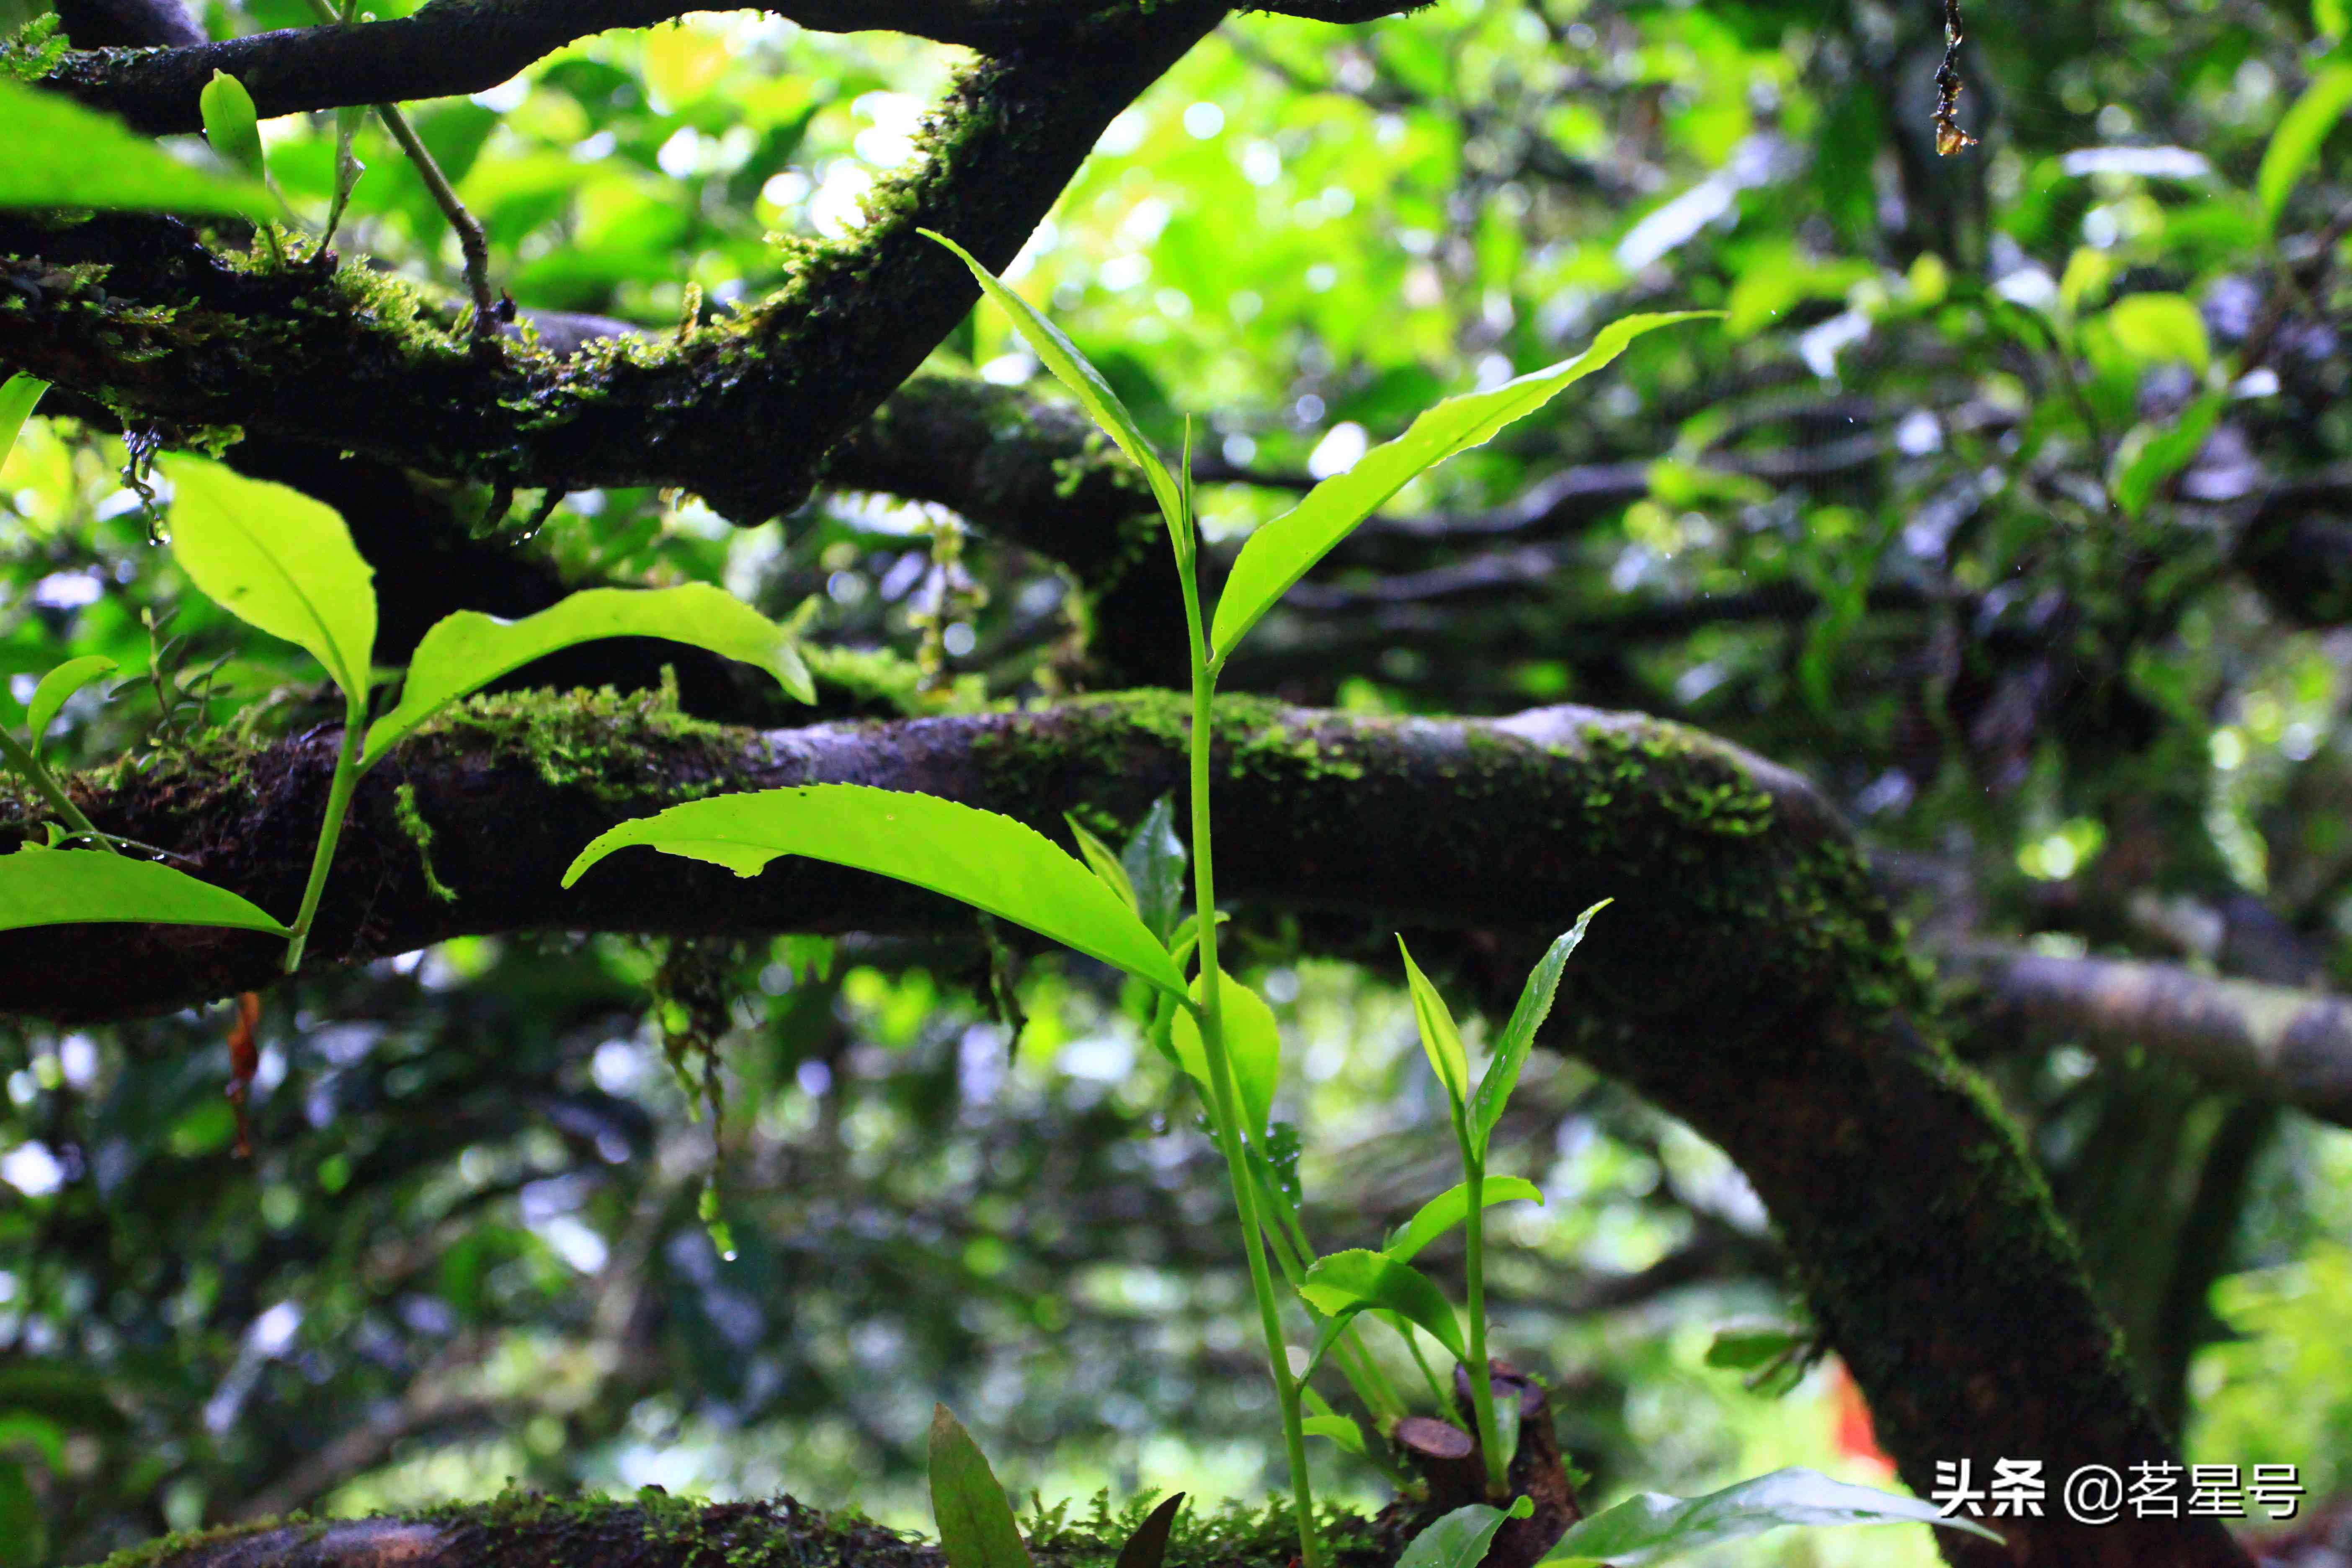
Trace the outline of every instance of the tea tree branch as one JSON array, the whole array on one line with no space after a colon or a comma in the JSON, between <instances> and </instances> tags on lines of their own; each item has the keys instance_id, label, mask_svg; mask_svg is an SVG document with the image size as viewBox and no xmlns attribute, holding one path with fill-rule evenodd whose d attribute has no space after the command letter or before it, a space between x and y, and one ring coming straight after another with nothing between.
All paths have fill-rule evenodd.
<instances>
[{"instance_id":1,"label":"tea tree branch","mask_svg":"<svg viewBox=\"0 0 2352 1568\"><path fill-rule=\"evenodd\" d=\"M1723 1148L1749 1177L1780 1228L1817 1318L1870 1398L1881 1441L1923 1493L1939 1459L2044 1454L2058 1469L2178 1458L2134 1388L2039 1178L1989 1096L1915 1021L1924 1005L1892 921L1837 817L1799 777L1696 731L1632 715L1558 707L1496 721L1372 720L1229 698L1209 714L1210 773L1217 779L1217 897L1297 915L1324 951L1393 953L1391 930L1419 932L1416 952L1449 966L1462 995L1507 1011L1529 964L1601 888L1624 890L1578 960L1577 1008L1545 1037L1620 1078ZM353 792L335 880L354 896L324 900L309 939L305 965L354 962L466 934L579 929L648 932L969 931L967 913L919 889L791 859L750 880L666 856L615 857L565 893L560 878L583 844L618 821L710 792L848 779L981 805L1050 830L1071 810L1133 822L1192 775L1191 703L1158 693L954 719L761 732L692 725L627 699L502 699L467 708L415 737ZM331 732L251 751L169 752L85 795L91 816L127 835L192 856L195 872L269 909L296 905L342 742ZM283 941L194 928L123 927L97 945L63 928L0 936L0 1009L79 1022L151 1015L271 983ZM2179 1562L2211 1521L2160 1521L2096 1529L2036 1521L2036 1541L2091 1562ZM402 781L436 827L435 868L464 899L451 905L430 894L396 808ZM15 837L38 832L30 814L0 822ZM1485 934L1448 948L1447 929Z\"/></svg>"},{"instance_id":2,"label":"tea tree branch","mask_svg":"<svg viewBox=\"0 0 2352 1568\"><path fill-rule=\"evenodd\" d=\"M288 29L131 54L81 52L68 55L47 83L153 134L197 130L196 97L215 68L236 75L248 86L264 118L342 107L465 95L495 87L571 43L609 30L671 22L699 7L672 0L436 0L412 14L336 33L320 29ZM818 32L891 31L998 56L1053 43L1083 29L1105 12L1094 0L772 0L763 8ZM1283 0L1258 9L1337 24L1362 23L1414 8L1413 0Z\"/></svg>"},{"instance_id":3,"label":"tea tree branch","mask_svg":"<svg viewBox=\"0 0 2352 1568\"><path fill-rule=\"evenodd\" d=\"M874 223L810 256L784 289L729 325L647 353L596 350L562 361L504 342L450 345L421 342L386 309L382 282L360 271L254 274L229 268L169 219L107 217L59 232L16 215L0 215L0 254L109 266L105 293L61 309L0 313L0 360L143 416L191 424L226 425L382 458L446 478L575 489L619 482L615 467L643 464L621 454L668 450L677 471L660 480L700 493L722 514L751 523L798 505L817 480L824 453L906 380L967 312L978 290L960 264L915 231L925 226L953 236L986 265L1003 267L1028 238L1113 119L1218 21L1221 10L1184 0L1141 16L1116 12L1071 29L1053 45L972 65L934 114L921 156L873 193ZM308 30L321 37L367 36L386 23Z\"/></svg>"},{"instance_id":4,"label":"tea tree branch","mask_svg":"<svg viewBox=\"0 0 2352 1568\"><path fill-rule=\"evenodd\" d=\"M498 302L488 279L488 241L482 226L466 207L437 163L397 104L387 100L370 106L415 170L437 206L457 237L464 260L464 274L475 307L469 329L476 339L495 336L499 327ZM328 28L348 26L348 18L338 12L330 0L310 0L311 8Z\"/></svg>"}]
</instances>

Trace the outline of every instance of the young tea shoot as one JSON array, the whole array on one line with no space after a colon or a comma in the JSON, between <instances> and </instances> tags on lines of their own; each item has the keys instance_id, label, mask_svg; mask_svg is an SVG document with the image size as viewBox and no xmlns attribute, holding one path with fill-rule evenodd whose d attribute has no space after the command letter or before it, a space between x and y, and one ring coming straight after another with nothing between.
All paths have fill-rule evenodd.
<instances>
[{"instance_id":1,"label":"young tea shoot","mask_svg":"<svg viewBox=\"0 0 2352 1568\"><path fill-rule=\"evenodd\" d=\"M113 854L62 853L55 847L83 841L104 852L121 844L89 822L39 758L42 733L71 692L112 667L110 659L83 658L61 666L41 682L29 707L30 742L20 742L0 727L0 759L24 775L68 831L0 859L0 929L76 923L179 923L256 930L286 938L285 972L299 968L358 782L404 738L448 706L535 658L588 640L618 636L659 637L757 665L802 701L814 695L790 634L721 590L706 584L643 591L586 590L517 623L462 611L436 624L418 645L398 704L371 726L368 720L377 617L371 571L333 509L283 486L250 479L218 463L184 456L162 466L173 486L172 549L194 585L250 626L299 646L317 660L343 698L343 728L300 907L283 923L238 895L171 867ZM31 404L16 379L0 390L0 422L13 438Z\"/></svg>"},{"instance_id":2,"label":"young tea shoot","mask_svg":"<svg viewBox=\"0 0 2352 1568\"><path fill-rule=\"evenodd\" d=\"M1080 831L1074 858L1005 818L947 803L845 785L806 786L692 803L610 830L590 845L566 874L567 886L614 849L639 844L754 874L777 854L796 853L898 877L949 895L1112 963L1157 988L1165 1042L1198 1089L1227 1174L1281 1418L1304 1568L1323 1568L1306 1457L1307 1409L1290 1360L1267 1240L1310 1257L1267 1159L1280 1035L1265 1000L1220 967L1211 793L1211 741L1216 676L1240 639L1298 579L1377 508L1424 470L1483 441L1616 357L1638 335L1690 318L1686 313L1632 317L1607 327L1583 354L1489 391L1447 400L1424 413L1405 434L1318 487L1245 544L1211 621L1202 604L1189 458L1171 470L1108 383L1064 333L950 238L929 235L962 260L984 294L1007 313L1042 360L1143 473L1163 516L1183 598L1192 689L1188 766L1194 919L1170 930L1174 900L1150 851L1129 861ZM1483 1325L1465 1342L1450 1304L1407 1265L1368 1253L1352 1274L1325 1259L1321 1291L1306 1270L1299 1293L1320 1314L1339 1304L1339 1322L1318 1321L1326 1352L1338 1344L1355 1311L1377 1306L1429 1330L1459 1361L1483 1355ZM1328 1405L1317 1413L1318 1433L1346 1442ZM1361 1290L1339 1289L1342 1273Z\"/></svg>"}]
</instances>

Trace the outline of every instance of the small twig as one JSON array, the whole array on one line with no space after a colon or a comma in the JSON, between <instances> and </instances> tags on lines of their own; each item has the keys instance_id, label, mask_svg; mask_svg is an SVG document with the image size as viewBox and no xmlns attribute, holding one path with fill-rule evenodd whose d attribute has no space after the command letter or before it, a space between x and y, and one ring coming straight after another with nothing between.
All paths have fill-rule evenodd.
<instances>
[{"instance_id":1,"label":"small twig","mask_svg":"<svg viewBox=\"0 0 2352 1568\"><path fill-rule=\"evenodd\" d=\"M1957 100L1964 86L1958 67L1958 57L1964 37L1958 0L1944 0L1943 15L1946 46L1944 57L1935 79L1938 98L1934 121L1937 151L1940 156L1951 156L1976 143L1976 139L1961 130L1957 121Z\"/></svg>"},{"instance_id":2,"label":"small twig","mask_svg":"<svg viewBox=\"0 0 2352 1568\"><path fill-rule=\"evenodd\" d=\"M401 109L392 102L372 105L374 113L414 165L442 214L457 235L464 260L465 279L475 307L469 331L478 342L495 339L507 315L489 282L487 237L478 221L472 216ZM331 0L310 0L311 8L324 26L344 26L346 18L337 11Z\"/></svg>"},{"instance_id":3,"label":"small twig","mask_svg":"<svg viewBox=\"0 0 2352 1568\"><path fill-rule=\"evenodd\" d=\"M418 174L458 237L464 259L465 277L474 306L470 332L478 342L496 340L502 320L499 302L488 280L487 238L478 222L472 216L400 109L394 104L373 105L375 113L417 169Z\"/></svg>"}]
</instances>

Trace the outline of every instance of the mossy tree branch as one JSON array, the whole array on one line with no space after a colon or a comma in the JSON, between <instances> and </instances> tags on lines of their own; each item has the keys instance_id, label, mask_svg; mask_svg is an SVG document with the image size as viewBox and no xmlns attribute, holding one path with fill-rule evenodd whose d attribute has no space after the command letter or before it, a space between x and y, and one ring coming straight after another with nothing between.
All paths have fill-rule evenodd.
<instances>
[{"instance_id":1,"label":"mossy tree branch","mask_svg":"<svg viewBox=\"0 0 2352 1568\"><path fill-rule=\"evenodd\" d=\"M1564 707L1490 721L1368 720L1232 699L1220 708L1218 832L1237 900L1297 915L1316 936L1405 928L1420 950L1450 947L1467 987L1505 1005L1541 942L1603 893L1619 900L1587 943L1552 1042L1622 1078L1726 1148L1775 1214L1827 1336L1854 1369L1908 1482L1925 1491L1937 1459L2042 1457L2052 1472L2171 1458L2170 1444L2140 1401L2036 1171L1984 1086L1917 1027L1919 986L1898 936L1843 826L1802 780L1710 737L1656 721ZM1054 833L1065 810L1125 824L1181 781L1185 719L1176 698L1145 693L1022 713L761 732L696 724L616 700L512 699L476 708L414 743L362 787L315 952L320 963L351 962L460 934L552 928L675 932L959 930L969 914L912 888L802 860L784 860L752 880L648 852L614 858L567 894L559 877L575 850L613 821L709 792L841 779L924 791L1007 812ZM224 748L79 784L85 807L104 826L191 854L200 872L272 909L291 906L336 742L329 732L250 752ZM271 944L236 932L121 928L16 932L0 943L9 1008L79 1020L151 1014L269 981ZM2098 1564L2242 1563L2210 1521L2077 1527L2061 1516L2014 1523L2035 1560ZM394 797L404 782L435 834L434 867L459 900L433 898Z\"/></svg>"},{"instance_id":2,"label":"mossy tree branch","mask_svg":"<svg viewBox=\"0 0 2352 1568\"><path fill-rule=\"evenodd\" d=\"M0 310L0 361L140 416L192 426L236 425L453 477L567 489L651 481L695 489L727 515L752 522L797 505L815 480L823 455L909 376L978 298L968 273L916 229L946 232L992 268L1007 265L1075 174L1107 123L1219 20L1223 7L1191 0L1139 16L1120 12L1064 29L1050 46L1025 47L976 62L934 114L918 160L869 198L870 223L851 238L808 251L784 289L738 319L663 349L608 340L564 360L510 343L458 345L417 322L410 302L363 272L299 267L268 274L232 270L176 226L152 218L103 218L61 230L17 217L0 222L0 253L56 265L106 262L104 287Z\"/></svg>"},{"instance_id":3,"label":"mossy tree branch","mask_svg":"<svg viewBox=\"0 0 2352 1568\"><path fill-rule=\"evenodd\" d=\"M407 1517L315 1523L266 1521L171 1538L118 1554L107 1568L945 1568L940 1549L852 1515L830 1515L787 1500L708 1504L675 1500L650 1487L631 1500L554 1500L511 1492L484 1503L430 1509ZM1279 1568L1296 1550L1295 1534L1286 1543L1281 1524L1187 1512L1168 1548L1168 1568ZM1040 1568L1109 1562L1136 1520L1081 1521L1027 1542ZM1347 1519L1333 1531L1339 1568L1381 1568L1393 1562L1403 1539L1404 1514L1393 1509L1377 1520Z\"/></svg>"},{"instance_id":4,"label":"mossy tree branch","mask_svg":"<svg viewBox=\"0 0 2352 1568\"><path fill-rule=\"evenodd\" d=\"M154 135L201 130L199 94L216 68L236 76L247 86L263 118L341 107L464 95L495 87L572 42L608 30L650 26L704 7L675 0L434 0L410 16L349 26L280 29L206 43L182 18L174 47L137 50L86 47L66 57L46 83ZM772 0L761 8L819 32L889 31L998 56L1064 42L1103 21L1154 9L1097 0ZM1426 0L1279 0L1255 9L1330 23L1360 24L1415 8ZM87 26L68 29L79 44L123 44L139 36L86 0ZM152 29L153 7L136 7Z\"/></svg>"}]
</instances>

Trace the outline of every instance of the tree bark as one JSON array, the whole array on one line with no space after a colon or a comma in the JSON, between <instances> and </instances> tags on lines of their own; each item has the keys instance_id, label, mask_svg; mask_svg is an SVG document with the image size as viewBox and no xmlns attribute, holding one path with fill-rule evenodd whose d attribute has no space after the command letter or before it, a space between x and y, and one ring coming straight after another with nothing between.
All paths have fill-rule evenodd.
<instances>
[{"instance_id":1,"label":"tree bark","mask_svg":"<svg viewBox=\"0 0 2352 1568\"><path fill-rule=\"evenodd\" d=\"M172 221L126 215L58 227L16 215L0 216L0 252L46 279L70 265L103 263L105 280L0 314L0 361L141 417L187 426L241 426L450 477L562 489L652 481L692 489L725 515L751 523L799 506L817 479L824 454L911 375L980 297L965 268L919 229L946 233L992 268L1008 266L1116 116L1223 17L1221 5L1184 0L1136 12L1113 9L974 63L931 116L919 157L868 197L869 224L842 242L809 247L786 287L738 317L656 352L611 345L562 358L496 340L452 341L415 320L418 301L396 285L325 257L260 273L232 269ZM416 16L497 12L472 0L440 0Z\"/></svg>"},{"instance_id":2,"label":"tree bark","mask_svg":"<svg viewBox=\"0 0 2352 1568\"><path fill-rule=\"evenodd\" d=\"M1941 1461L2043 1460L2053 1516L2004 1521L2015 1553L1948 1542L1955 1562L2207 1565L2245 1562L2216 1521L2073 1524L2054 1491L2074 1467L2172 1461L2174 1447L2139 1398L2040 1176L1985 1085L1922 1029L1924 991L1857 850L1831 809L1797 776L1702 733L1640 717L1560 707L1491 721L1364 719L1232 699L1219 710L1217 825L1232 896L1332 931L1402 927L1451 942L1469 989L1505 1004L1544 942L1596 897L1615 896L1574 966L1549 1040L1619 1076L1719 1143L1748 1174L1784 1233L1818 1320L1870 1399L1883 1443L1923 1495ZM839 780L930 793L1009 813L1058 837L1065 810L1129 823L1181 780L1186 723L1179 700L1147 692L1034 711L760 733L698 724L622 699L521 698L478 704L406 746L362 784L311 951L314 963L350 963L457 935L555 927L685 933L957 929L970 914L906 885L793 858L751 879L644 850L615 855L565 893L561 871L595 832L689 795ZM101 826L191 854L200 873L277 910L293 906L338 739L329 731L257 750L213 749L75 784L81 804ZM72 1019L135 1016L269 983L278 944L248 935L174 928L54 929L0 938L9 1007ZM435 900L394 797L404 784L433 836L432 864L457 901Z\"/></svg>"},{"instance_id":3,"label":"tree bark","mask_svg":"<svg viewBox=\"0 0 2352 1568\"><path fill-rule=\"evenodd\" d=\"M2121 959L2069 959L1989 946L1954 953L1950 965L1980 981L1987 1024L2042 1041L2073 1041L2102 1055L2121 1057L2140 1049L2220 1084L2292 1106L2338 1126L2352 1127L2352 1003L2342 997L2254 981L2198 975L2178 965Z\"/></svg>"}]
</instances>

